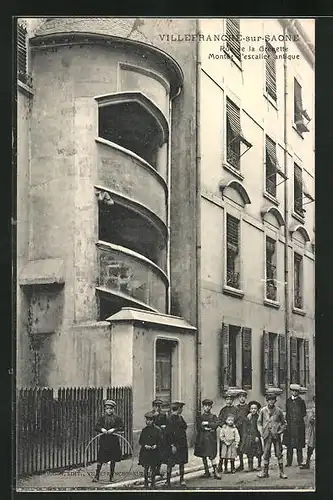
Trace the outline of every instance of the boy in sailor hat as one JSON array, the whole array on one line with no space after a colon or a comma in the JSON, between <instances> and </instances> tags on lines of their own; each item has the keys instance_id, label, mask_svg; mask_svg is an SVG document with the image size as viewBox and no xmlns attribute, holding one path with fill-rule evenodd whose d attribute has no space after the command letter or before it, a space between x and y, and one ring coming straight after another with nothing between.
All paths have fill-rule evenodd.
<instances>
[{"instance_id":1,"label":"boy in sailor hat","mask_svg":"<svg viewBox=\"0 0 333 500\"><path fill-rule=\"evenodd\" d=\"M112 400L104 400L104 414L97 422L95 428L96 431L103 434L100 438L97 459L97 468L93 482L99 481L100 472L103 463L106 463L110 461L110 483L113 479L115 467L115 463L121 461L121 449L118 436L114 435L114 433L124 431L124 426L120 417L115 414L116 403Z\"/></svg>"}]
</instances>

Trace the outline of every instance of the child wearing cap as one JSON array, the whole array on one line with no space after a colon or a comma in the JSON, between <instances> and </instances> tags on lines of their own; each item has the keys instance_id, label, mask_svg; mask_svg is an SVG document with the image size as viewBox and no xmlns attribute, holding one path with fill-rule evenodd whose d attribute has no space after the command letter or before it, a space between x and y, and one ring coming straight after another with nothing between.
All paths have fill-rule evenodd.
<instances>
[{"instance_id":1,"label":"child wearing cap","mask_svg":"<svg viewBox=\"0 0 333 500\"><path fill-rule=\"evenodd\" d=\"M184 479L184 467L187 462L188 464L188 447L186 431L187 425L181 414L185 403L181 402L175 402L171 404L171 413L167 420L165 431L165 440L166 452L164 460L167 465L167 477L165 487L170 487L171 474L173 466L179 464L180 484L182 486L186 486Z\"/></svg>"},{"instance_id":2,"label":"child wearing cap","mask_svg":"<svg viewBox=\"0 0 333 500\"><path fill-rule=\"evenodd\" d=\"M208 464L207 458L210 459L213 470L213 475L215 479L221 479L220 475L217 472L217 467L215 461L217 453L217 434L216 430L218 426L218 420L216 415L211 413L211 409L213 404L212 400L206 399L202 401L203 411L197 418L196 425L197 433L194 451L194 455L202 458L205 471L204 477L211 477Z\"/></svg>"},{"instance_id":3,"label":"child wearing cap","mask_svg":"<svg viewBox=\"0 0 333 500\"><path fill-rule=\"evenodd\" d=\"M154 413L152 412L145 413L146 425L142 430L139 439L139 444L141 447L139 455L139 465L144 466L144 486L148 488L149 482L149 471L151 468L151 488L155 486L156 469L160 461L160 449L162 438L162 431L154 423Z\"/></svg>"},{"instance_id":4,"label":"child wearing cap","mask_svg":"<svg viewBox=\"0 0 333 500\"><path fill-rule=\"evenodd\" d=\"M236 426L235 425L235 416L231 414L226 417L226 423L222 425L219 436L220 442L220 452L221 460L224 460L224 469L227 474L228 470L228 465L229 459L231 464L231 473L235 473L235 460L237 456L237 451L240 441L240 436Z\"/></svg>"},{"instance_id":5,"label":"child wearing cap","mask_svg":"<svg viewBox=\"0 0 333 500\"><path fill-rule=\"evenodd\" d=\"M276 459L277 457L280 473L280 478L285 479L287 478L283 470L283 463L281 435L284 432L286 424L282 410L276 405L277 396L273 393L268 393L266 396L267 405L260 409L257 423L258 429L263 440L264 446L263 458L264 470L258 474L258 478L265 478L269 477L268 471L271 454L271 448L273 443Z\"/></svg>"},{"instance_id":6,"label":"child wearing cap","mask_svg":"<svg viewBox=\"0 0 333 500\"><path fill-rule=\"evenodd\" d=\"M100 417L96 424L95 429L97 432L102 433L99 443L99 447L97 457L97 468L93 482L99 481L100 472L102 467L102 464L110 461L110 483L113 479L115 468L115 463L121 461L121 449L118 436L113 433L124 431L124 426L121 418L114 413L115 411L116 403L112 400L106 400L104 403L104 415Z\"/></svg>"},{"instance_id":7,"label":"child wearing cap","mask_svg":"<svg viewBox=\"0 0 333 500\"><path fill-rule=\"evenodd\" d=\"M257 470L253 468L254 461L254 457L256 457L258 461L258 469L261 469L261 458L263 454L263 451L260 433L258 429L257 424L259 413L261 406L259 402L255 401L250 401L248 405L249 407L249 413L244 421L243 426L243 438L241 441L241 445L242 453L246 454L248 459L248 470L251 471Z\"/></svg>"},{"instance_id":8,"label":"child wearing cap","mask_svg":"<svg viewBox=\"0 0 333 500\"><path fill-rule=\"evenodd\" d=\"M233 415L236 423L238 419L239 409L233 404L234 400L234 396L231 392L227 391L224 396L225 398L225 406L221 408L218 418L219 425L222 429L222 426L226 423L226 419L228 415ZM222 468L223 460L221 456L221 445L220 448L220 458L217 470L218 472L222 472Z\"/></svg>"},{"instance_id":9,"label":"child wearing cap","mask_svg":"<svg viewBox=\"0 0 333 500\"><path fill-rule=\"evenodd\" d=\"M162 478L164 476L161 472L161 467L165 453L164 438L164 433L166 426L167 421L167 417L166 413L162 411L163 400L159 399L155 399L152 403L152 411L154 415L154 424L161 429L162 435L162 442L160 448L160 460L156 468L156 474Z\"/></svg>"},{"instance_id":10,"label":"child wearing cap","mask_svg":"<svg viewBox=\"0 0 333 500\"><path fill-rule=\"evenodd\" d=\"M300 385L296 384L291 384L290 386L291 396L287 399L286 408L286 421L287 423L286 430L283 437L283 442L287 447L287 462L286 466L289 467L292 465L293 457L293 451L296 447L297 460L299 467L303 461L303 454L302 450L305 446L305 424L304 419L306 416L306 406L304 401L300 396Z\"/></svg>"},{"instance_id":11,"label":"child wearing cap","mask_svg":"<svg viewBox=\"0 0 333 500\"><path fill-rule=\"evenodd\" d=\"M244 464L242 447L242 443L245 437L244 431L245 433L246 429L243 422L245 422L249 413L249 405L246 403L247 393L245 390L240 391L238 396L239 398L239 403L235 406L238 410L236 425L240 436L240 445L238 450L238 454L240 462L240 464L236 471L244 471Z\"/></svg>"}]
</instances>

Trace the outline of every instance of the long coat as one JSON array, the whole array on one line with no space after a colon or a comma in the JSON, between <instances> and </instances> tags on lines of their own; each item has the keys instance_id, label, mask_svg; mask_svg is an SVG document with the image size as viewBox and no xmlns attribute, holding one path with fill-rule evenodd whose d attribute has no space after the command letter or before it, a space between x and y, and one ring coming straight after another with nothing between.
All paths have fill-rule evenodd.
<instances>
[{"instance_id":1,"label":"long coat","mask_svg":"<svg viewBox=\"0 0 333 500\"><path fill-rule=\"evenodd\" d=\"M245 404L237 404L236 407L238 409L236 425L240 435L242 441L243 434L245 429L244 427L244 423L247 418L247 416L249 413L249 407L247 403L243 403Z\"/></svg>"},{"instance_id":2,"label":"long coat","mask_svg":"<svg viewBox=\"0 0 333 500\"><path fill-rule=\"evenodd\" d=\"M226 405L220 410L218 418L220 427L225 424L226 420L226 419L229 415L233 415L235 419L235 425L237 426L238 419L239 415L239 411L238 407L233 405L229 406Z\"/></svg>"},{"instance_id":3,"label":"long coat","mask_svg":"<svg viewBox=\"0 0 333 500\"><path fill-rule=\"evenodd\" d=\"M208 457L213 460L217 454L217 435L216 430L218 426L218 419L216 415L211 413L203 413L197 417L197 433L195 445L194 450L194 455L200 457ZM207 421L207 424L202 424Z\"/></svg>"},{"instance_id":4,"label":"long coat","mask_svg":"<svg viewBox=\"0 0 333 500\"><path fill-rule=\"evenodd\" d=\"M172 466L176 464L184 464L188 462L188 450L187 437L186 433L187 425L185 421L181 415L173 414L167 418L167 422L164 434L164 444L165 454L162 463L166 463ZM172 453L172 445L176 446L176 453Z\"/></svg>"},{"instance_id":5,"label":"long coat","mask_svg":"<svg viewBox=\"0 0 333 500\"><path fill-rule=\"evenodd\" d=\"M316 440L315 423L315 408L313 408L310 413L308 423L308 443L307 443L309 447L315 448L316 444Z\"/></svg>"},{"instance_id":6,"label":"long coat","mask_svg":"<svg viewBox=\"0 0 333 500\"><path fill-rule=\"evenodd\" d=\"M262 443L260 433L257 426L258 414L253 414L250 418L246 418L243 423L243 431L241 443L240 448L241 452L245 454L249 457L261 457L263 453Z\"/></svg>"},{"instance_id":7,"label":"long coat","mask_svg":"<svg viewBox=\"0 0 333 500\"><path fill-rule=\"evenodd\" d=\"M287 425L286 429L284 433L283 442L287 447L291 448L302 449L305 445L305 425L304 418L306 415L306 408L305 403L303 399L299 397L292 399L291 397L287 399L286 410L286 419Z\"/></svg>"},{"instance_id":8,"label":"long coat","mask_svg":"<svg viewBox=\"0 0 333 500\"><path fill-rule=\"evenodd\" d=\"M160 450L162 439L162 432L158 426L154 425L150 425L142 429L139 439L139 444L141 447L139 455L139 464L145 467L150 466L157 466L160 462ZM155 444L156 448L154 449L146 449L145 445L154 446Z\"/></svg>"},{"instance_id":9,"label":"long coat","mask_svg":"<svg viewBox=\"0 0 333 500\"><path fill-rule=\"evenodd\" d=\"M101 463L109 462L110 461L117 462L121 461L121 456L122 456L119 438L113 434L103 434L100 438L99 443L99 447L97 457L97 461ZM96 424L95 429L98 433L102 432L102 428L105 428L107 430L114 428L116 433L124 429L123 423L120 417L116 415L105 415L100 418Z\"/></svg>"},{"instance_id":10,"label":"long coat","mask_svg":"<svg viewBox=\"0 0 333 500\"><path fill-rule=\"evenodd\" d=\"M162 440L160 446L160 453L159 451L160 457L160 463L164 463L165 456L167 455L167 450L164 436L167 423L167 419L168 417L166 413L162 412L157 414L156 413L154 420L154 425L161 429L162 435Z\"/></svg>"}]
</instances>

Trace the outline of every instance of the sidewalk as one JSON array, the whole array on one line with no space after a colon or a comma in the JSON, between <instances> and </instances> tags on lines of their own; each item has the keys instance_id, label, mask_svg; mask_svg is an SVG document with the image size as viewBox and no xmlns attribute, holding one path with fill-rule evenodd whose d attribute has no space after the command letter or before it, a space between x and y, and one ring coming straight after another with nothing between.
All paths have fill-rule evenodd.
<instances>
[{"instance_id":1,"label":"sidewalk","mask_svg":"<svg viewBox=\"0 0 333 500\"><path fill-rule=\"evenodd\" d=\"M60 472L48 472L19 479L16 484L17 491L27 491L45 489L58 489L109 490L138 487L140 490L143 485L143 467L138 465L138 458L128 459L122 461L116 465L114 480L111 484L109 478L109 467L106 463L102 469L100 476L100 480L97 484L92 482L96 467L96 463L85 468L83 467L72 469L67 469ZM185 471L186 479L194 478L202 475L203 467L201 458L195 457L193 453L194 449L189 449L189 460L185 467ZM179 479L179 470L175 465L172 476L172 483L178 483ZM276 460L273 454L271 466L275 467ZM161 470L165 475L166 466L164 465ZM247 467L247 460L244 456L245 467ZM236 468L239 463L239 459L236 459ZM161 484L165 481L157 481L157 484ZM284 448L284 463L286 453ZM315 464L315 454L312 459Z\"/></svg>"}]
</instances>

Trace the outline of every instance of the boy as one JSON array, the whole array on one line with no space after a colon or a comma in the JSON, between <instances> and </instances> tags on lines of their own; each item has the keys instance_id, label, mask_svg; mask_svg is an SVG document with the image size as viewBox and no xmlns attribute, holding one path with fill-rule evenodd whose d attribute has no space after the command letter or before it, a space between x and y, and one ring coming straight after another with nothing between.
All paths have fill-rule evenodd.
<instances>
[{"instance_id":1,"label":"boy","mask_svg":"<svg viewBox=\"0 0 333 500\"><path fill-rule=\"evenodd\" d=\"M170 482L173 465L179 464L180 486L186 486L184 479L184 466L188 461L188 448L186 431L187 425L181 414L185 403L176 401L171 404L171 414L167 419L164 437L166 450L165 460L167 464L167 477L165 487L170 487L171 483Z\"/></svg>"},{"instance_id":2,"label":"boy","mask_svg":"<svg viewBox=\"0 0 333 500\"><path fill-rule=\"evenodd\" d=\"M220 410L218 418L219 427L222 427L226 423L226 419L228 415L233 415L235 419L235 423L237 424L238 417L238 413L239 411L237 407L233 405L234 397L234 396L231 392L227 391L225 394L225 406ZM220 458L217 470L218 472L222 472L222 465L223 461L221 457L221 447L220 450Z\"/></svg>"},{"instance_id":3,"label":"boy","mask_svg":"<svg viewBox=\"0 0 333 500\"><path fill-rule=\"evenodd\" d=\"M292 465L294 448L296 448L298 466L301 466L303 459L303 455L302 450L305 446L305 424L304 419L306 415L306 406L304 401L300 396L300 390L301 388L299 384L290 384L291 396L287 399L286 410L286 420L287 424L286 431L284 434L283 442L287 447L287 462L286 466L289 467Z\"/></svg>"},{"instance_id":4,"label":"boy","mask_svg":"<svg viewBox=\"0 0 333 500\"><path fill-rule=\"evenodd\" d=\"M280 478L285 479L287 478L283 470L283 460L282 451L281 434L284 432L286 424L282 410L276 406L277 395L273 393L268 393L266 396L267 405L260 410L257 423L258 429L262 438L263 438L264 446L263 460L264 468L262 472L258 474L258 478L265 478L269 477L268 471L272 444L274 445L275 456L277 457L280 473Z\"/></svg>"},{"instance_id":5,"label":"boy","mask_svg":"<svg viewBox=\"0 0 333 500\"><path fill-rule=\"evenodd\" d=\"M163 459L165 451L163 444L164 436L164 431L166 427L167 416L162 410L163 401L160 399L155 399L152 403L152 412L154 416L154 424L161 429L162 435L162 443L160 447L160 460L156 468L156 474L162 478L164 476L161 472L161 464L163 463Z\"/></svg>"},{"instance_id":6,"label":"boy","mask_svg":"<svg viewBox=\"0 0 333 500\"><path fill-rule=\"evenodd\" d=\"M121 461L121 449L118 436L115 436L114 433L124 431L124 426L121 418L114 413L116 404L113 400L106 400L104 403L104 415L97 421L95 428L96 431L103 434L100 438L97 459L97 468L93 482L99 481L100 472L103 463L106 463L110 461L110 483L113 479L115 467L115 463Z\"/></svg>"},{"instance_id":7,"label":"boy","mask_svg":"<svg viewBox=\"0 0 333 500\"><path fill-rule=\"evenodd\" d=\"M249 411L249 407L247 403L246 404L247 392L243 390L239 392L239 402L236 406L238 409L238 418L236 424L240 437L241 442L238 450L238 454L240 462L240 464L236 471L244 471L244 463L243 458L242 445L244 438L244 422L246 421Z\"/></svg>"},{"instance_id":8,"label":"boy","mask_svg":"<svg viewBox=\"0 0 333 500\"><path fill-rule=\"evenodd\" d=\"M205 471L204 477L211 477L208 464L207 458L209 458L212 465L214 478L220 480L221 476L217 473L215 460L217 453L217 435L216 430L218 426L218 420L216 415L211 413L213 401L209 399L202 400L203 413L197 417L197 433L194 451L194 455L202 458Z\"/></svg>"},{"instance_id":9,"label":"boy","mask_svg":"<svg viewBox=\"0 0 333 500\"><path fill-rule=\"evenodd\" d=\"M142 430L139 439L139 444L141 447L139 455L139 465L144 466L144 487L147 488L149 484L149 469L151 469L151 487L154 488L155 486L156 469L160 461L160 455L159 455L162 436L162 431L154 423L154 415L152 411L145 414L146 426Z\"/></svg>"}]
</instances>

